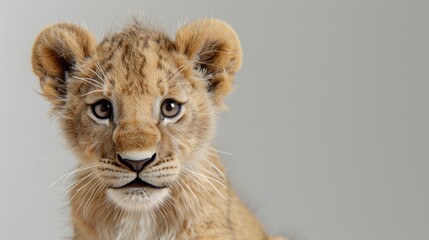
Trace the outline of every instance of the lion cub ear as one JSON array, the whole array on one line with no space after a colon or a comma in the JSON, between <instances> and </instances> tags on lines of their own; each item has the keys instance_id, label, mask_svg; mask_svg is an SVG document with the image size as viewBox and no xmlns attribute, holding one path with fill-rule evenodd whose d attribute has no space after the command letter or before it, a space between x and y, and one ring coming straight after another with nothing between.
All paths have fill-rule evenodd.
<instances>
[{"instance_id":1,"label":"lion cub ear","mask_svg":"<svg viewBox=\"0 0 429 240\"><path fill-rule=\"evenodd\" d=\"M238 71L241 65L242 53L238 36L235 32L229 25L222 21L213 19L205 19L191 22L183 27L177 32L175 41L178 50L188 56L195 64L196 68L202 70L207 77L209 82L209 91L212 91L215 103L219 107L223 107L223 98L232 91L232 85L235 73Z\"/></svg>"},{"instance_id":2,"label":"lion cub ear","mask_svg":"<svg viewBox=\"0 0 429 240\"><path fill-rule=\"evenodd\" d=\"M32 51L32 62L33 72L39 77L43 95L55 105L60 104L60 100L66 94L66 82L68 72L72 70L73 66L82 62L87 57L91 56L94 52L96 48L96 43L95 39L88 31L81 27L68 23L58 23L43 30L36 39Z\"/></svg>"}]
</instances>

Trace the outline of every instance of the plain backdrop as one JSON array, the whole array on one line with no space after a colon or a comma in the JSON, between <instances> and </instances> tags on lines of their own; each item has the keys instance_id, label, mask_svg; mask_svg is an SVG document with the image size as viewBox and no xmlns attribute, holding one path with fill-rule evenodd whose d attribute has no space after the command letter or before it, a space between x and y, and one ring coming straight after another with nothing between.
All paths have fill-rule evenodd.
<instances>
[{"instance_id":1,"label":"plain backdrop","mask_svg":"<svg viewBox=\"0 0 429 240\"><path fill-rule=\"evenodd\" d=\"M342 1L219 1L125 1L81 1L40 0L36 1L0 1L0 151L0 239L38 239L45 240L68 239L72 233L63 188L67 182L48 188L58 177L72 170L76 162L63 141L55 121L48 117L49 104L38 95L39 85L31 71L30 52L35 36L46 26L63 20L85 25L101 40L105 34L119 28L129 14L141 14L156 22L173 36L179 25L196 18L213 17L227 21L239 33L244 53L244 64L236 79L235 92L226 100L231 110L220 116L215 146L220 150L234 186L270 233L287 235L296 240L382 240L429 239L429 93L429 1L386 1L376 0Z\"/></svg>"}]
</instances>

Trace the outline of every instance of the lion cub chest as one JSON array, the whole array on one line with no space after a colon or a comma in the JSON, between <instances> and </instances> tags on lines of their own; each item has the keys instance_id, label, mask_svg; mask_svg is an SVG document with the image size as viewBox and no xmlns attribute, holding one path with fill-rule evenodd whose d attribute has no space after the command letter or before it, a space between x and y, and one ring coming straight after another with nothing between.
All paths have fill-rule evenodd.
<instances>
[{"instance_id":1,"label":"lion cub chest","mask_svg":"<svg viewBox=\"0 0 429 240\"><path fill-rule=\"evenodd\" d=\"M151 217L142 215L138 216L130 216L126 214L121 217L117 225L111 228L107 228L105 224L98 229L100 239L105 240L165 240L178 239L177 236L178 230L170 227L165 229L163 228L166 226L162 226L161 223L156 223Z\"/></svg>"}]
</instances>

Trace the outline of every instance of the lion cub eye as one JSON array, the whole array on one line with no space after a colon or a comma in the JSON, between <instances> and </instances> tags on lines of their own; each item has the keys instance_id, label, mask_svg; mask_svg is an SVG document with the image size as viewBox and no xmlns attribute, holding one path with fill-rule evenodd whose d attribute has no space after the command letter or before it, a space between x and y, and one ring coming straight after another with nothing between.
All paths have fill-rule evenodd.
<instances>
[{"instance_id":1,"label":"lion cub eye","mask_svg":"<svg viewBox=\"0 0 429 240\"><path fill-rule=\"evenodd\" d=\"M103 99L91 105L93 106L92 107L92 111L95 117L99 118L100 119L106 119L110 117L112 113L112 105L109 100Z\"/></svg>"},{"instance_id":2,"label":"lion cub eye","mask_svg":"<svg viewBox=\"0 0 429 240\"><path fill-rule=\"evenodd\" d=\"M181 108L181 104L177 102L172 99L167 99L162 103L161 107L161 111L163 116L167 118L172 118L177 116L180 112Z\"/></svg>"}]
</instances>

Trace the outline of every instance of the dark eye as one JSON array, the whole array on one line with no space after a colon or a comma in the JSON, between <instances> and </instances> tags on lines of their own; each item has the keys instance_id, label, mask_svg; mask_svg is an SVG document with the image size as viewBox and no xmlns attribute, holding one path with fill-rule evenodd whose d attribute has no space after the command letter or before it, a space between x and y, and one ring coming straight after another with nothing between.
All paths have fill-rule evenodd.
<instances>
[{"instance_id":1,"label":"dark eye","mask_svg":"<svg viewBox=\"0 0 429 240\"><path fill-rule=\"evenodd\" d=\"M165 117L170 118L176 117L180 112L181 108L181 104L171 99L167 99L162 103L161 108L162 115Z\"/></svg>"},{"instance_id":2,"label":"dark eye","mask_svg":"<svg viewBox=\"0 0 429 240\"><path fill-rule=\"evenodd\" d=\"M110 117L112 113L112 106L109 100L102 99L92 105L92 111L95 116L100 119L106 119Z\"/></svg>"}]
</instances>

